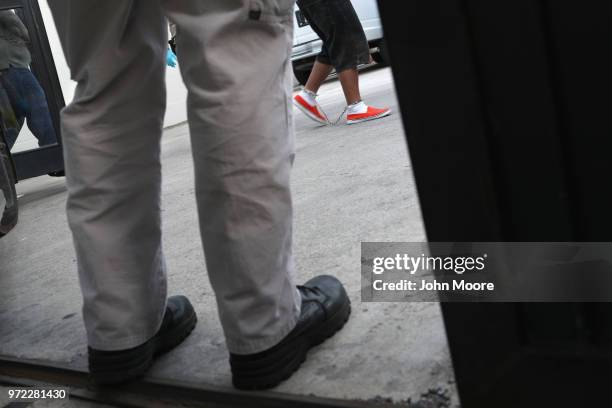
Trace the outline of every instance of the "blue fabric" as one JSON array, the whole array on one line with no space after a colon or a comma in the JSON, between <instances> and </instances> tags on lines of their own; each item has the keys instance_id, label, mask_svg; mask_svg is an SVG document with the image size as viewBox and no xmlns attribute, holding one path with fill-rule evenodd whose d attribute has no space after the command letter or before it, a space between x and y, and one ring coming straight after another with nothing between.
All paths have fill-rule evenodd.
<instances>
[{"instance_id":1,"label":"blue fabric","mask_svg":"<svg viewBox=\"0 0 612 408\"><path fill-rule=\"evenodd\" d=\"M168 66L172 67L176 67L177 63L177 57L171 49L169 48L167 51L167 59L166 61Z\"/></svg>"},{"instance_id":2,"label":"blue fabric","mask_svg":"<svg viewBox=\"0 0 612 408\"><path fill-rule=\"evenodd\" d=\"M13 146L16 140L23 123L26 118L28 127L32 133L38 140L39 146L56 144L57 140L45 94L37 79L29 69L12 67L3 71L0 79L11 104L18 123L18 128L14 131L9 130L6 135L9 149Z\"/></svg>"}]
</instances>

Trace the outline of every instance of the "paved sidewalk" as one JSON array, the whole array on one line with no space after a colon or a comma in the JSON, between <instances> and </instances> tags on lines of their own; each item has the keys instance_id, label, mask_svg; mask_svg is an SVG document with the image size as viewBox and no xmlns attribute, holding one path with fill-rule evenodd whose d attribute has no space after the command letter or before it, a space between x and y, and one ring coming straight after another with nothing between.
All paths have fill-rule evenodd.
<instances>
[{"instance_id":1,"label":"paved sidewalk","mask_svg":"<svg viewBox=\"0 0 612 408\"><path fill-rule=\"evenodd\" d=\"M320 273L337 275L347 286L354 312L345 329L313 351L301 370L288 381L277 387L279 391L329 397L358 399L391 398L396 401L417 400L431 389L443 390L456 402L452 371L439 306L432 303L360 303L360 241L423 241L425 237L389 68L366 71L361 76L362 93L367 104L392 106L393 114L383 119L350 126L321 127L296 111L297 151L293 180L295 207L295 243L298 283ZM21 219L17 228L0 242L0 354L65 363L77 367L86 367L86 357L75 260L64 211L66 196L63 180L41 177L19 183ZM199 315L199 325L186 342L175 351L161 358L152 371L151 376L230 386L229 367L213 294L207 278L197 227L192 170L187 126L181 125L167 130L163 138L163 186L164 242L169 270L169 294L183 293L193 301ZM336 118L345 106L338 80L333 80L322 86L320 100L330 118Z\"/></svg>"}]
</instances>

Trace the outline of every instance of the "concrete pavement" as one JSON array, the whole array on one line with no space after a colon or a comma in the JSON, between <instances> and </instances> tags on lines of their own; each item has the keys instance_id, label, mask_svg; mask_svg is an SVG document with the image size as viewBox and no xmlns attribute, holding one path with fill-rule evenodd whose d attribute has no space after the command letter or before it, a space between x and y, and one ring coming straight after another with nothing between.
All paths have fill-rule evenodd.
<instances>
[{"instance_id":1,"label":"concrete pavement","mask_svg":"<svg viewBox=\"0 0 612 408\"><path fill-rule=\"evenodd\" d=\"M439 308L436 303L360 303L360 241L423 241L425 236L389 69L376 69L361 74L362 95L367 104L391 106L394 112L387 118L350 126L321 127L296 111L296 158L292 185L295 204L295 248L298 283L320 273L335 274L345 283L353 303L353 314L345 329L313 351L301 370L277 389L283 392L352 399L390 398L396 401L417 400L431 389L445 391L454 406L457 402L451 365ZM66 196L63 180L41 177L19 183L21 219L16 229L0 241L0 354L62 363L82 368L86 366L86 349L74 253L64 211ZM163 138L163 184L164 244L169 270L169 294L182 293L190 297L198 312L199 322L193 334L175 351L161 358L150 373L151 377L180 379L230 387L229 366L213 293L208 281L197 227L192 168L187 126L181 125L166 131ZM345 105L338 81L333 79L320 89L320 101L330 118L338 117Z\"/></svg>"}]
</instances>

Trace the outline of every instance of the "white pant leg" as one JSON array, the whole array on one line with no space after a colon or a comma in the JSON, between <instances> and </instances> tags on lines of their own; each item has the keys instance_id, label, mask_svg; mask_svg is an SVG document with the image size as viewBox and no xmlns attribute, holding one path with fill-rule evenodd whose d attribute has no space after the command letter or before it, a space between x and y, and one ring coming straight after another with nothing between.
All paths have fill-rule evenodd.
<instances>
[{"instance_id":1,"label":"white pant leg","mask_svg":"<svg viewBox=\"0 0 612 408\"><path fill-rule=\"evenodd\" d=\"M160 141L165 103L165 61L167 26L159 2L147 0L102 1L94 0L54 0L49 2L73 79L78 82L74 99L62 112L62 132L68 191L67 213L75 244L80 281L84 299L84 318L90 347L103 350L113 350L135 347L153 336L160 324L166 305L166 282L164 261L161 246L160 211Z\"/></svg>"},{"instance_id":2,"label":"white pant leg","mask_svg":"<svg viewBox=\"0 0 612 408\"><path fill-rule=\"evenodd\" d=\"M293 121L290 100L292 83L289 57L292 43L292 26L293 0L238 0L178 1L162 0L170 20L177 24L177 50L179 66L188 89L188 113L196 176L196 190L201 231L209 276L216 295L219 312L229 350L234 353L247 354L264 350L278 343L294 327L299 316L301 300L293 282L292 231L292 205L289 185L293 154Z\"/></svg>"}]
</instances>

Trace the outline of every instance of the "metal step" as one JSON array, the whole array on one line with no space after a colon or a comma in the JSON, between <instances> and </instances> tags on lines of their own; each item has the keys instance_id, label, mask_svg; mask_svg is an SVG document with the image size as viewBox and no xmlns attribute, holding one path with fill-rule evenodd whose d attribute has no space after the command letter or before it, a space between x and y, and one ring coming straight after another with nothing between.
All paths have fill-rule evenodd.
<instances>
[{"instance_id":1,"label":"metal step","mask_svg":"<svg viewBox=\"0 0 612 408\"><path fill-rule=\"evenodd\" d=\"M107 404L122 407L174 407L178 405L188 407L204 406L208 408L269 408L364 408L368 407L385 408L398 407L398 405L382 402L332 399L305 395L295 395L270 391L244 392L232 388L211 385L149 378L119 386L107 387L99 387L91 383L88 372L61 365L32 360L17 359L12 357L0 356L0 384L7 386L36 387L55 386L67 387L71 399Z\"/></svg>"}]
</instances>

